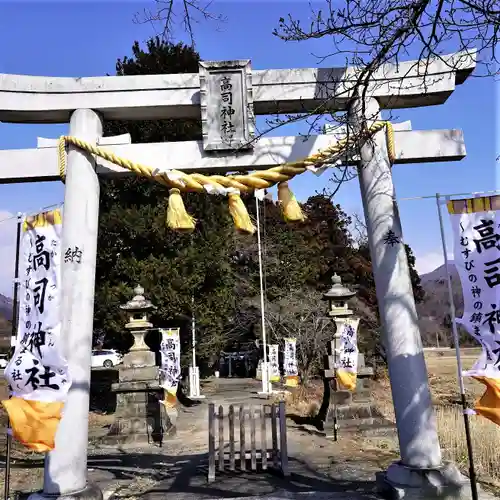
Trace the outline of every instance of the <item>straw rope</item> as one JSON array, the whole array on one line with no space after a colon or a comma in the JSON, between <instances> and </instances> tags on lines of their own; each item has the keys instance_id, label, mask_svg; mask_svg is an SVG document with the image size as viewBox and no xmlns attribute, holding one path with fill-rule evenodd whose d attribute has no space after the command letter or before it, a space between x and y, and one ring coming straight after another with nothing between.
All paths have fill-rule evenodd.
<instances>
[{"instance_id":1,"label":"straw rope","mask_svg":"<svg viewBox=\"0 0 500 500\"><path fill-rule=\"evenodd\" d=\"M296 176L305 172L309 166L321 166L329 163L334 155L352 147L356 142L366 139L385 127L388 154L391 165L395 158L394 129L389 121L377 121L367 129L356 135L339 141L324 149L301 160L290 162L261 171L257 171L243 175L212 175L208 176L200 173L188 173L176 170L164 170L154 169L148 166L122 158L109 151L72 136L61 136L58 145L59 174L64 183L66 172L66 146L70 144L144 177L151 178L169 188L175 188L185 192L205 192L207 187L219 192L223 192L228 189L238 190L242 193L250 193L258 189L267 189L279 183L288 181Z\"/></svg>"}]
</instances>

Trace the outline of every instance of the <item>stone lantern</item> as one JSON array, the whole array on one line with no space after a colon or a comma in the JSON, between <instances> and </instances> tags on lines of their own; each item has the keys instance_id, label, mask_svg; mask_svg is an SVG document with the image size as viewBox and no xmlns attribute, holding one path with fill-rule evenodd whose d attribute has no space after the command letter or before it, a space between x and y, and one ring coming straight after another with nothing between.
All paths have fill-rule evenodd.
<instances>
[{"instance_id":1,"label":"stone lantern","mask_svg":"<svg viewBox=\"0 0 500 500\"><path fill-rule=\"evenodd\" d=\"M134 336L134 343L130 350L131 353L137 351L145 351L150 352L153 356L153 366L154 364L154 354L149 349L144 340L145 334L154 326L149 321L149 315L152 311L158 309L151 302L144 297L144 290L139 284L134 290L134 297L124 305L120 306L121 309L126 311L129 315L129 321L124 327Z\"/></svg>"},{"instance_id":2,"label":"stone lantern","mask_svg":"<svg viewBox=\"0 0 500 500\"><path fill-rule=\"evenodd\" d=\"M353 317L354 313L348 306L348 301L356 296L356 292L343 285L341 278L335 273L332 278L332 286L323 296L323 300L328 302L327 318L335 322L336 329L333 340L328 343L328 354L325 358L325 367L323 380L324 384L324 393L322 405L318 413L318 418L327 436L337 438L338 422L342 421L342 427L356 426L360 423L371 423L371 399L369 379L373 374L373 369L365 367L364 355L359 353L357 357L357 380L354 394L347 390L338 389L336 377L336 368L340 351L340 333L342 325L349 319ZM358 418L359 414L369 419Z\"/></svg>"},{"instance_id":3,"label":"stone lantern","mask_svg":"<svg viewBox=\"0 0 500 500\"><path fill-rule=\"evenodd\" d=\"M153 324L149 321L149 314L157 308L144 297L144 289L138 285L134 290L134 297L120 308L128 312L128 322L124 327L134 336L134 343L130 350L123 358L123 362L119 367L118 382L112 384L112 391L116 394L117 402L114 422L111 426L108 435L102 439L102 444L113 445L123 445L130 443L137 445L144 443L157 443L161 445L164 434L164 430L169 424L161 414L160 401L164 396L158 380L158 369L155 362L155 353L146 345L144 337L153 328Z\"/></svg>"}]
</instances>

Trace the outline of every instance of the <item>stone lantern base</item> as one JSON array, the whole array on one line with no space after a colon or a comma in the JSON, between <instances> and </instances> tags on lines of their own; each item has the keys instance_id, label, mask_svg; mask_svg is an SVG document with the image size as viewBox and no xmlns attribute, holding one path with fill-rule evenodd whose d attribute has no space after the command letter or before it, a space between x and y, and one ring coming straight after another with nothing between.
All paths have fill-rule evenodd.
<instances>
[{"instance_id":1,"label":"stone lantern base","mask_svg":"<svg viewBox=\"0 0 500 500\"><path fill-rule=\"evenodd\" d=\"M328 369L324 370L324 393L323 402L318 414L318 419L321 423L326 437L333 437L335 434L334 429L336 417L338 429L344 429L345 430L370 426L374 424L375 409L371 393L371 380L373 376L373 369L365 366L364 355L358 353L358 368L356 382L356 388L354 392L346 390L339 390L335 388L335 373L334 369Z\"/></svg>"},{"instance_id":2,"label":"stone lantern base","mask_svg":"<svg viewBox=\"0 0 500 500\"><path fill-rule=\"evenodd\" d=\"M123 363L119 369L119 382L112 385L112 391L116 393L117 399L117 404L114 422L110 428L108 435L100 441L105 445L121 446L129 444L155 444L161 446L164 439L175 434L175 428L172 424L161 402L164 398L164 390L160 387L158 379L158 369L155 365L155 352L141 350L133 350L124 356Z\"/></svg>"},{"instance_id":3,"label":"stone lantern base","mask_svg":"<svg viewBox=\"0 0 500 500\"><path fill-rule=\"evenodd\" d=\"M175 428L171 425L162 403L163 397L163 390L156 381L150 382L130 381L113 384L112 389L117 395L117 404L115 420L111 427L107 436L103 438L102 443L107 445L146 444L155 444L161 446L164 439L175 434Z\"/></svg>"}]
</instances>

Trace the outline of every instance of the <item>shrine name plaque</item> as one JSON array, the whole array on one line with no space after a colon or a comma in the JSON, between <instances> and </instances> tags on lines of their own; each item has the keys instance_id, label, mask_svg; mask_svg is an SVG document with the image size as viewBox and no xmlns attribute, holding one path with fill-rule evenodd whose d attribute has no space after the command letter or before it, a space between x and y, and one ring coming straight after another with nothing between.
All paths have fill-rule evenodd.
<instances>
[{"instance_id":1,"label":"shrine name plaque","mask_svg":"<svg viewBox=\"0 0 500 500\"><path fill-rule=\"evenodd\" d=\"M238 60L236 61L204 61L199 63L200 91L200 100L204 151L212 151L247 150L252 148L252 141L254 137L255 123L253 108L253 103L250 60Z\"/></svg>"}]
</instances>

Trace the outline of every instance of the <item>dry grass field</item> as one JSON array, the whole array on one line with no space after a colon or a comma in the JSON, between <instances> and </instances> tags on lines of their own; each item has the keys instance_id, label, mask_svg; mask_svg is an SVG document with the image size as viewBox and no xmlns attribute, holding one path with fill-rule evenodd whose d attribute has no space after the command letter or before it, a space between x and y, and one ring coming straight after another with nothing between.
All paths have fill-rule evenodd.
<instances>
[{"instance_id":1,"label":"dry grass field","mask_svg":"<svg viewBox=\"0 0 500 500\"><path fill-rule=\"evenodd\" d=\"M464 429L464 424L457 378L457 366L453 350L443 352L426 351L426 360L431 390L437 418L440 442L444 458L456 462L464 473L468 474L468 459ZM500 467L498 466L500 445L500 427L477 414L470 417L476 473L482 482L491 485L496 491L500 486ZM322 386L315 384L306 390L303 389L290 402L296 412L305 416L315 416L322 397ZM373 397L378 411L389 421L395 422L388 375L384 374L373 383ZM366 450L378 449L387 453L393 453L395 457L399 455L397 439L392 436L372 438L363 438L362 446ZM467 399L471 406L484 390L484 386L478 382L471 379L464 379ZM477 349L468 349L463 351L462 357L463 369L470 368L481 352Z\"/></svg>"},{"instance_id":2,"label":"dry grass field","mask_svg":"<svg viewBox=\"0 0 500 500\"><path fill-rule=\"evenodd\" d=\"M440 441L444 457L457 463L466 474L468 470L468 459L464 428L464 421L459 396L459 388L457 380L457 366L454 352L448 352L442 356L437 356L432 353L426 353L426 361L433 400L435 405ZM478 415L471 415L470 419L475 467L479 478L484 482L500 486L500 469L499 464L500 452L500 427ZM394 419L388 378L383 378L376 383L374 388L377 404L382 414L393 421ZM465 378L464 382L468 401L472 406L474 402L484 391L484 386L473 379ZM461 356L464 370L470 368L479 355L479 350L467 352ZM383 447L391 444L384 442Z\"/></svg>"}]
</instances>

